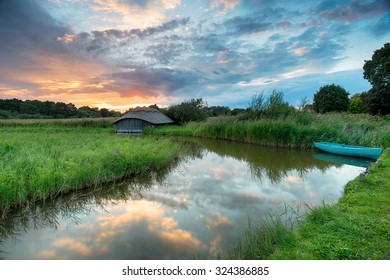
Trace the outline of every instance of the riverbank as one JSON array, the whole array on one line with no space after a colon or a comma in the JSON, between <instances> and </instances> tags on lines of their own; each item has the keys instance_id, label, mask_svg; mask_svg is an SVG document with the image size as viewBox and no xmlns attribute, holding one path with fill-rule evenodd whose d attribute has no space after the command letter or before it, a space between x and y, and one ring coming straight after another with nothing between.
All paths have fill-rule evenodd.
<instances>
[{"instance_id":1,"label":"riverbank","mask_svg":"<svg viewBox=\"0 0 390 280\"><path fill-rule=\"evenodd\" d=\"M208 138L232 140L269 146L291 147L298 148L313 148L313 141L324 141L353 144L351 145L374 146L385 148L390 146L390 127L388 117L375 117L367 115L335 114L320 115L303 112L299 112L286 118L253 120L240 120L240 118L231 116L210 118L205 122L194 122L179 126L166 126L157 128L148 129L144 132L148 134L171 135L183 135Z\"/></svg>"},{"instance_id":2,"label":"riverbank","mask_svg":"<svg viewBox=\"0 0 390 280\"><path fill-rule=\"evenodd\" d=\"M148 129L145 133L168 135L182 135L239 141L269 146L275 146L301 148L312 148L315 141L329 141L356 145L382 147L386 149L380 159L383 164L374 163L370 168L370 174L366 174L364 180L357 178L348 184L341 199L334 205L324 205L309 209L306 218L299 222L299 226L293 230L289 228L277 217L272 217L260 226L250 225L244 239L239 242L231 253L224 255L219 255L219 258L234 259L327 259L331 260L348 259L389 259L390 245L390 148L390 127L388 117L375 117L367 115L335 114L322 115L301 112L283 119L241 120L237 117L210 118L207 122L197 123L191 123L181 126L168 126L155 129Z\"/></svg>"},{"instance_id":3,"label":"riverbank","mask_svg":"<svg viewBox=\"0 0 390 280\"><path fill-rule=\"evenodd\" d=\"M377 162L372 164L369 172L363 179L359 176L347 184L343 195L336 204L319 206L308 210L308 213L295 229L289 229L276 215L261 226L250 225L244 239L238 243L234 250L221 258L234 259L266 259L285 260L289 259L304 260L310 259L337 260L347 259L352 260L356 259L367 260L371 259L382 260L390 258L390 149L386 149L380 157L381 163Z\"/></svg>"},{"instance_id":4,"label":"riverbank","mask_svg":"<svg viewBox=\"0 0 390 280\"><path fill-rule=\"evenodd\" d=\"M180 151L180 147L168 139L138 138L121 137L113 133L112 127L108 128L101 127L101 122L97 120L89 126L83 125L91 121L87 120L78 122L77 126L72 126L72 122L66 121L59 125L57 121L47 122L31 122L26 125L26 121L13 125L3 126L0 131L0 193L0 216L5 215L9 207L24 205L39 200L47 200L60 194L84 188L98 187L125 177L141 175L161 168L177 157Z\"/></svg>"}]
</instances>

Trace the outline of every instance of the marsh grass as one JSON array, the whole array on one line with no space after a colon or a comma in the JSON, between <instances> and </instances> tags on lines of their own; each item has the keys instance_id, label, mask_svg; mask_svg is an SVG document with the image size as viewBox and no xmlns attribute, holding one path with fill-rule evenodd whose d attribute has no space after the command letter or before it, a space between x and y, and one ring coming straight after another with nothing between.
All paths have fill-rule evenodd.
<instances>
[{"instance_id":1,"label":"marsh grass","mask_svg":"<svg viewBox=\"0 0 390 280\"><path fill-rule=\"evenodd\" d=\"M47 130L39 126L22 129L11 127L2 127L0 131L0 207L4 213L12 206L33 202L37 200L46 200L63 193L89 187L98 187L108 182L113 182L123 177L144 174L161 168L178 155L180 147L168 139L146 138L136 138L123 137L109 132L103 128L63 129L57 126Z\"/></svg>"},{"instance_id":2,"label":"marsh grass","mask_svg":"<svg viewBox=\"0 0 390 280\"><path fill-rule=\"evenodd\" d=\"M15 127L30 128L42 127L55 128L67 128L65 127L72 128L78 127L93 128L112 128L112 123L116 118L81 118L77 119L26 119L28 120L20 119L0 119L0 128L2 127L17 128Z\"/></svg>"},{"instance_id":3,"label":"marsh grass","mask_svg":"<svg viewBox=\"0 0 390 280\"><path fill-rule=\"evenodd\" d=\"M388 117L374 117L366 115L328 114L324 115L312 114L305 112L297 112L286 117L276 118L267 118L256 120L242 120L238 117L223 117L209 118L207 122L189 123L182 126L167 126L149 129L145 132L151 134L176 135L185 135L210 138L233 140L264 145L273 146L307 148L311 148L314 141L327 141L366 146L390 147L390 123Z\"/></svg>"}]
</instances>

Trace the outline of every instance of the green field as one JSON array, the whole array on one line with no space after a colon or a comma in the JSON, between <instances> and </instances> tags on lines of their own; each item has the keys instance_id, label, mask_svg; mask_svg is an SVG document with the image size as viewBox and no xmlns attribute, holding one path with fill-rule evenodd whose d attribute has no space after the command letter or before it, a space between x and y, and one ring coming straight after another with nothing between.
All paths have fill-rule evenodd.
<instances>
[{"instance_id":1,"label":"green field","mask_svg":"<svg viewBox=\"0 0 390 280\"><path fill-rule=\"evenodd\" d=\"M81 188L101 186L108 182L113 182L125 177L143 174L161 168L166 165L179 154L180 147L168 139L136 138L122 137L113 133L112 127L108 128L101 127L101 121L97 120L91 126L83 126L69 127L69 121L63 121L63 126L56 121L50 122L39 122L25 121L12 126L4 126L0 128L0 208L3 216L10 207L47 199L60 194Z\"/></svg>"}]
</instances>

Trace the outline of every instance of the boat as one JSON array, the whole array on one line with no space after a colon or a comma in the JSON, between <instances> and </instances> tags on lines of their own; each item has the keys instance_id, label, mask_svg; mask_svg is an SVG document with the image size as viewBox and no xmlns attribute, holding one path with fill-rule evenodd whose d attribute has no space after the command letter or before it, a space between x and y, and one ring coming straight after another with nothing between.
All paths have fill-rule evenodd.
<instances>
[{"instance_id":1,"label":"boat","mask_svg":"<svg viewBox=\"0 0 390 280\"><path fill-rule=\"evenodd\" d=\"M383 150L382 148L376 148L360 146L349 145L330 142L314 142L314 146L318 149L329 153L340 155L357 157L374 159L375 160L380 156Z\"/></svg>"}]
</instances>

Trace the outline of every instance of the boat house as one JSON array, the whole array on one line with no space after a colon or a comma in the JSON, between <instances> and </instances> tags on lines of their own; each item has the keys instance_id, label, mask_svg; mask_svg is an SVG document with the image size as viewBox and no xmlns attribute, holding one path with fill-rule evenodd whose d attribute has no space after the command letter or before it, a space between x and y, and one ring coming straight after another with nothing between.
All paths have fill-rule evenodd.
<instances>
[{"instance_id":1,"label":"boat house","mask_svg":"<svg viewBox=\"0 0 390 280\"><path fill-rule=\"evenodd\" d=\"M113 123L115 127L115 133L137 133L141 132L144 128L152 126L158 126L175 123L174 121L162 113L158 110L154 108L140 107L131 110L117 120L116 119Z\"/></svg>"}]
</instances>

